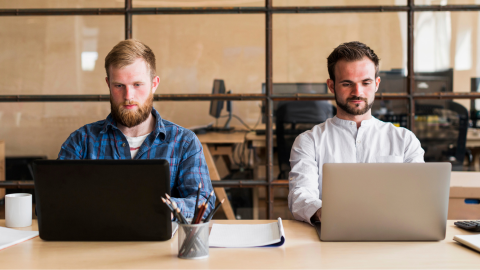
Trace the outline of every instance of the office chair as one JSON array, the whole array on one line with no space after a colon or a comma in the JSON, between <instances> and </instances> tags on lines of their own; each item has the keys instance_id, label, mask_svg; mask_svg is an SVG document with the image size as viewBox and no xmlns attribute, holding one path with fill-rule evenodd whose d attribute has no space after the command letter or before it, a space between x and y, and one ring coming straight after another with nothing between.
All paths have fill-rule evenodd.
<instances>
[{"instance_id":1,"label":"office chair","mask_svg":"<svg viewBox=\"0 0 480 270\"><path fill-rule=\"evenodd\" d=\"M420 103L415 104L416 121L415 123L417 135L425 152L424 158L426 162L440 162L447 161L452 163L452 171L463 170L463 163L466 153L466 141L468 126L469 114L467 109L463 106L452 101L428 101L428 104Z\"/></svg>"},{"instance_id":2,"label":"office chair","mask_svg":"<svg viewBox=\"0 0 480 270\"><path fill-rule=\"evenodd\" d=\"M289 159L292 146L297 136L305 131L309 130L314 126L323 122L332 117L336 114L336 108L329 101L287 101L279 103L276 113L276 131L277 151L280 173L277 179L288 179L288 174L291 168L290 167Z\"/></svg>"}]
</instances>

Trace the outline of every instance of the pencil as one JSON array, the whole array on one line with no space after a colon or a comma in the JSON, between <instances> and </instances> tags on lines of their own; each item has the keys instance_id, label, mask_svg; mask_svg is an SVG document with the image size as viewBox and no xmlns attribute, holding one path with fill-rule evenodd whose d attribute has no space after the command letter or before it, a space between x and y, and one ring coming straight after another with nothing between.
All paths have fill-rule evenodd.
<instances>
[{"instance_id":1,"label":"pencil","mask_svg":"<svg viewBox=\"0 0 480 270\"><path fill-rule=\"evenodd\" d=\"M185 219L181 213L179 208L176 208L177 213L180 217L183 223L185 224L189 224L187 220Z\"/></svg>"},{"instance_id":2,"label":"pencil","mask_svg":"<svg viewBox=\"0 0 480 270\"><path fill-rule=\"evenodd\" d=\"M200 207L199 212L198 210L198 215L194 221L196 222L193 224L199 224L201 222L203 214L204 214L206 209L206 205L204 202Z\"/></svg>"},{"instance_id":3,"label":"pencil","mask_svg":"<svg viewBox=\"0 0 480 270\"><path fill-rule=\"evenodd\" d=\"M198 207L200 195L201 185L201 183L199 183L197 191L196 203L195 204L194 211L194 215L192 221L196 220L198 213Z\"/></svg>"},{"instance_id":4,"label":"pencil","mask_svg":"<svg viewBox=\"0 0 480 270\"><path fill-rule=\"evenodd\" d=\"M175 217L178 221L179 223L183 223L181 219L171 204L171 202L162 198L162 200L165 200L165 202L169 208L172 212Z\"/></svg>"},{"instance_id":5,"label":"pencil","mask_svg":"<svg viewBox=\"0 0 480 270\"><path fill-rule=\"evenodd\" d=\"M183 223L188 224L189 224L188 222L180 211L180 210L177 206L175 202L172 201L172 205L173 207L177 212L183 222Z\"/></svg>"},{"instance_id":6,"label":"pencil","mask_svg":"<svg viewBox=\"0 0 480 270\"><path fill-rule=\"evenodd\" d=\"M161 198L162 200L173 213L174 209L169 205L171 204L168 204L166 199L162 197Z\"/></svg>"},{"instance_id":7,"label":"pencil","mask_svg":"<svg viewBox=\"0 0 480 270\"><path fill-rule=\"evenodd\" d=\"M207 207L208 207L209 202L214 193L214 191L212 191L206 201Z\"/></svg>"},{"instance_id":8,"label":"pencil","mask_svg":"<svg viewBox=\"0 0 480 270\"><path fill-rule=\"evenodd\" d=\"M213 216L223 203L225 199L221 199L223 200L216 206L214 210L212 210L208 216L206 218L204 222L205 222L205 223L210 221L211 220Z\"/></svg>"}]
</instances>

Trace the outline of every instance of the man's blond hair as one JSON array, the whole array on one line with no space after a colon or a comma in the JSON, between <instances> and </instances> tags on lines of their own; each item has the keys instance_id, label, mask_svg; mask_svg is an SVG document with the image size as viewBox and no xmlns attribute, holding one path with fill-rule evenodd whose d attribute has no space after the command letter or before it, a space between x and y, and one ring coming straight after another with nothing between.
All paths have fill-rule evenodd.
<instances>
[{"instance_id":1,"label":"man's blond hair","mask_svg":"<svg viewBox=\"0 0 480 270\"><path fill-rule=\"evenodd\" d=\"M155 77L156 71L155 56L152 50L146 45L140 41L133 39L129 39L120 42L109 52L105 59L105 67L108 79L109 77L109 66L120 68L127 66L135 62L139 57L145 61L150 72L151 80Z\"/></svg>"}]
</instances>

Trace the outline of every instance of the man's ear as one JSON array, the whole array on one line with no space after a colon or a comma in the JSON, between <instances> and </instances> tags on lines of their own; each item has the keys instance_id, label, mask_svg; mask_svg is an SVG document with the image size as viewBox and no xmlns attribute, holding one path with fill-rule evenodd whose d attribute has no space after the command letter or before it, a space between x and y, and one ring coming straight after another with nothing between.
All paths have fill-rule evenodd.
<instances>
[{"instance_id":1,"label":"man's ear","mask_svg":"<svg viewBox=\"0 0 480 270\"><path fill-rule=\"evenodd\" d=\"M155 93L155 92L159 85L160 81L160 80L159 76L155 76L153 79L152 84L152 94Z\"/></svg>"},{"instance_id":2,"label":"man's ear","mask_svg":"<svg viewBox=\"0 0 480 270\"><path fill-rule=\"evenodd\" d=\"M335 84L333 80L329 79L327 79L327 85L329 89L332 94L335 94L335 90L333 89L335 89L334 84Z\"/></svg>"},{"instance_id":3,"label":"man's ear","mask_svg":"<svg viewBox=\"0 0 480 270\"><path fill-rule=\"evenodd\" d=\"M381 79L382 78L378 77L375 79L376 88L375 92L377 92L378 91Z\"/></svg>"}]
</instances>

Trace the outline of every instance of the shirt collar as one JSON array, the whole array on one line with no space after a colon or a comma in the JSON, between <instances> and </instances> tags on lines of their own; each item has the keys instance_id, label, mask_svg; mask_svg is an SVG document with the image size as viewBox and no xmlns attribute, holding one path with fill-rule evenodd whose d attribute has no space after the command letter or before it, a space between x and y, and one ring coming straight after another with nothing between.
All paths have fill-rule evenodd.
<instances>
[{"instance_id":1,"label":"shirt collar","mask_svg":"<svg viewBox=\"0 0 480 270\"><path fill-rule=\"evenodd\" d=\"M160 134L162 134L161 139L165 139L166 135L165 125L164 127L163 121L160 115L156 109L152 107L152 114L154 115L156 122L154 130L152 132L155 138ZM118 129L117 124L113 117L111 113L107 116L107 117L101 133L103 133L107 132L109 127L113 129Z\"/></svg>"},{"instance_id":2,"label":"shirt collar","mask_svg":"<svg viewBox=\"0 0 480 270\"><path fill-rule=\"evenodd\" d=\"M341 119L336 116L335 115L332 119L333 122L338 125L345 126L355 126L356 128L356 122L348 120ZM363 127L373 125L376 119L376 118L372 116L371 118L367 120L363 120L361 123L361 127Z\"/></svg>"}]
</instances>

